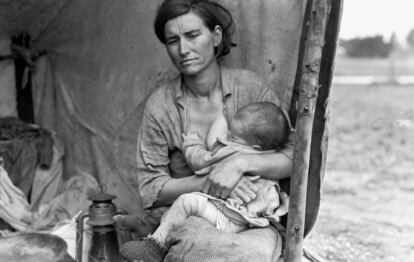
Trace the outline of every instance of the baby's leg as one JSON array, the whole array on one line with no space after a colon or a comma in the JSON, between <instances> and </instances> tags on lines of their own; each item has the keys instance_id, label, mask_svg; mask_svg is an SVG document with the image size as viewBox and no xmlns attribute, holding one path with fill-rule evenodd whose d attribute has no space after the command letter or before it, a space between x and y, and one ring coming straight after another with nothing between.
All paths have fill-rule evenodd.
<instances>
[{"instance_id":1,"label":"baby's leg","mask_svg":"<svg viewBox=\"0 0 414 262\"><path fill-rule=\"evenodd\" d=\"M247 222L242 224L236 223L222 212L219 210L217 215L216 228L224 232L234 233L238 233L245 230L248 226ZM214 204L210 203L208 203L212 205Z\"/></svg>"},{"instance_id":2,"label":"baby's leg","mask_svg":"<svg viewBox=\"0 0 414 262\"><path fill-rule=\"evenodd\" d=\"M131 241L126 243L121 247L120 252L123 256L131 261L163 261L169 247L169 243L166 243L166 236L174 226L185 221L190 216L194 216L201 217L214 226L219 226L217 222L223 220L218 218L219 212L225 221L226 217L204 196L190 193L181 195L173 204L167 213L162 217L160 225L154 233L150 236L141 241Z\"/></svg>"},{"instance_id":3,"label":"baby's leg","mask_svg":"<svg viewBox=\"0 0 414 262\"><path fill-rule=\"evenodd\" d=\"M190 194L182 194L173 204L170 208L164 215L161 220L160 226L157 229L152 235L152 238L160 242L161 244L166 245L165 240L167 235L174 226L184 222L188 217L193 216L202 217L207 221L214 226L216 226L218 210L213 204L209 202L207 198L201 195L188 193Z\"/></svg>"}]
</instances>

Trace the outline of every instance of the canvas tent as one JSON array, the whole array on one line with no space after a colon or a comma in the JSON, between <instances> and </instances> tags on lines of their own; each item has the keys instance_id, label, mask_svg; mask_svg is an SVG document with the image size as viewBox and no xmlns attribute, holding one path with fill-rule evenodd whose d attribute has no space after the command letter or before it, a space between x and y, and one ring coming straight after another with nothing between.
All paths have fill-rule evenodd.
<instances>
[{"instance_id":1,"label":"canvas tent","mask_svg":"<svg viewBox=\"0 0 414 262\"><path fill-rule=\"evenodd\" d=\"M136 185L136 169L135 164L136 140L145 98L160 84L177 74L168 57L164 47L156 39L152 25L156 9L160 0L126 0L122 1L98 0L0 0L0 55L11 54L11 37L23 34L29 35L34 40L28 51L32 53L42 53L35 62L31 73L34 122L39 125L55 132L62 139L65 149L63 179L90 174L99 182L105 184L108 192L117 196L116 204L130 212L141 212L140 199ZM247 1L221 0L234 14L237 29L234 40L237 45L223 63L231 67L246 68L261 74L275 90L285 108L290 108L298 64L300 43L306 4L306 0L289 0L275 1L271 0ZM0 116L17 116L15 70L12 60L1 60L0 65ZM322 100L322 124L318 141L312 141L314 150L321 152L315 161L312 181L316 180L312 193L315 197L307 227L311 228L315 220L319 203L320 185L326 153L326 140L325 125L329 114L325 114L326 103ZM329 89L333 57L331 55L325 69L325 83ZM330 96L328 90L324 100Z\"/></svg>"}]
</instances>

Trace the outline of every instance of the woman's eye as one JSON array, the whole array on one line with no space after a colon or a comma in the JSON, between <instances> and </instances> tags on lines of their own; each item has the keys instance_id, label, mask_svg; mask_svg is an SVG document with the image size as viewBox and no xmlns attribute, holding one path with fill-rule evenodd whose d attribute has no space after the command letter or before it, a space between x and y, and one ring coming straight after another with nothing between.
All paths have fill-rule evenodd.
<instances>
[{"instance_id":1,"label":"woman's eye","mask_svg":"<svg viewBox=\"0 0 414 262\"><path fill-rule=\"evenodd\" d=\"M190 34L188 37L191 39L195 38L200 35L197 33L194 34Z\"/></svg>"},{"instance_id":2,"label":"woman's eye","mask_svg":"<svg viewBox=\"0 0 414 262\"><path fill-rule=\"evenodd\" d=\"M176 39L170 39L166 41L166 44L169 45L175 44L178 40Z\"/></svg>"}]
</instances>

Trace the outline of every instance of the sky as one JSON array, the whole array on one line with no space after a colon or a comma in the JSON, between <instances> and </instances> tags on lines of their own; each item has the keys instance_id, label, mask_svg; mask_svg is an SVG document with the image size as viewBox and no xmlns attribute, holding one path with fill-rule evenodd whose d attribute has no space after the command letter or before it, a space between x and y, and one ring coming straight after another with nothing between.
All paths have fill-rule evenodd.
<instances>
[{"instance_id":1,"label":"sky","mask_svg":"<svg viewBox=\"0 0 414 262\"><path fill-rule=\"evenodd\" d=\"M414 28L414 0L343 0L343 9L340 33L340 38L347 39L357 37L372 36L377 34L381 34L388 39L394 31L395 32L398 40L404 42L407 35L410 29Z\"/></svg>"}]
</instances>

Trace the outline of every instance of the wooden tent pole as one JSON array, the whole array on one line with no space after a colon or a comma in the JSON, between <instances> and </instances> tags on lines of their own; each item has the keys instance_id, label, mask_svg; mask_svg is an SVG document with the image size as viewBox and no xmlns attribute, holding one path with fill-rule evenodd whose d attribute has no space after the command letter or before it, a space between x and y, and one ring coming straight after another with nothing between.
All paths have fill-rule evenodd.
<instances>
[{"instance_id":1,"label":"wooden tent pole","mask_svg":"<svg viewBox=\"0 0 414 262\"><path fill-rule=\"evenodd\" d=\"M311 17L313 0L307 0L304 14L303 21L308 21L302 23L302 29L299 46L298 58L295 78L292 95L290 104L289 115L292 125L296 126L297 106L299 94L299 90L302 77L302 72L303 62L305 50L305 46L310 24L309 22Z\"/></svg>"},{"instance_id":2,"label":"wooden tent pole","mask_svg":"<svg viewBox=\"0 0 414 262\"><path fill-rule=\"evenodd\" d=\"M324 42L325 32L330 5L330 0L313 0L312 7L312 14L309 20L303 23L309 23L309 28L306 39L301 81L299 91L296 124L296 136L293 161L293 172L291 180L289 209L286 236L286 262L300 262L302 258L306 204L306 200L311 142L312 131L315 108L319 86L318 80Z\"/></svg>"}]
</instances>

